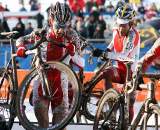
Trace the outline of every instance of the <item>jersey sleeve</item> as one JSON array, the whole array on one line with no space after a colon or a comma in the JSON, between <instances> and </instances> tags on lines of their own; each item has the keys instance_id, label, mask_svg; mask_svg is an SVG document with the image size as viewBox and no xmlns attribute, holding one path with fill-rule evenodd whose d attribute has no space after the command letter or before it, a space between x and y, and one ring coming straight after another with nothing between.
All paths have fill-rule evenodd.
<instances>
[{"instance_id":1,"label":"jersey sleeve","mask_svg":"<svg viewBox=\"0 0 160 130\"><path fill-rule=\"evenodd\" d=\"M114 39L117 32L115 28L113 31L113 34L112 39L110 43L107 47L108 52L109 51L112 51L114 48Z\"/></svg>"},{"instance_id":2,"label":"jersey sleeve","mask_svg":"<svg viewBox=\"0 0 160 130\"><path fill-rule=\"evenodd\" d=\"M141 64L142 62L142 67L143 71L145 71L151 63L155 60L160 57L160 38L158 39L157 39L152 47L140 60Z\"/></svg>"},{"instance_id":3,"label":"jersey sleeve","mask_svg":"<svg viewBox=\"0 0 160 130\"><path fill-rule=\"evenodd\" d=\"M82 41L79 36L77 32L75 30L71 29L69 29L66 34L67 36L67 37L71 43L75 45L76 49L77 52L80 53L81 53Z\"/></svg>"},{"instance_id":4,"label":"jersey sleeve","mask_svg":"<svg viewBox=\"0 0 160 130\"><path fill-rule=\"evenodd\" d=\"M16 47L25 46L30 43L34 43L35 41L35 37L33 33L29 34L25 36L21 37L16 40Z\"/></svg>"}]
</instances>

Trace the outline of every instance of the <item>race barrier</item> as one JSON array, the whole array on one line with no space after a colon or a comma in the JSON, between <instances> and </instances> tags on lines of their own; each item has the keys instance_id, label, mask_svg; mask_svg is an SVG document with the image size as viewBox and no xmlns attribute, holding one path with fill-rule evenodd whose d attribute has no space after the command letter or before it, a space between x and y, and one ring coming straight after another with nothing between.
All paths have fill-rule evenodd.
<instances>
[{"instance_id":1,"label":"race barrier","mask_svg":"<svg viewBox=\"0 0 160 130\"><path fill-rule=\"evenodd\" d=\"M141 90L143 91L137 91L136 94L136 101L137 101L139 102L144 100L147 95L147 91L145 90ZM19 69L17 73L18 73L18 82L19 86L20 84L26 75L29 71L30 70L27 70ZM156 96L157 100L159 100L160 102L160 82L157 81L156 89L155 93L156 91ZM94 72L85 72L85 81L83 82L89 81L94 74ZM105 89L103 88L104 84L104 81L100 81L95 87L95 89ZM120 90L122 88L123 84L118 84L114 83L113 85L116 89ZM6 84L5 86L2 90L1 88L1 91L7 91L7 88L4 88L8 86ZM148 78L144 78L144 82L146 83L150 80ZM0 95L0 96L4 96L5 95Z\"/></svg>"}]
</instances>

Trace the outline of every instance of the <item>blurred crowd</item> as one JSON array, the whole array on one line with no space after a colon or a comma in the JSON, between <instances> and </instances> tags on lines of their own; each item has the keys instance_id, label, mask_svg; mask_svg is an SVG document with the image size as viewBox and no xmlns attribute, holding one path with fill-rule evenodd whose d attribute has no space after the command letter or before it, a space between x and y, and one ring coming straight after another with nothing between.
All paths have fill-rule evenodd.
<instances>
[{"instance_id":1,"label":"blurred crowd","mask_svg":"<svg viewBox=\"0 0 160 130\"><path fill-rule=\"evenodd\" d=\"M68 2L73 13L73 18L72 22L70 26L71 26L77 30L83 37L91 39L102 39L106 38L107 33L112 33L110 26L107 22L108 20L105 16L106 14L111 16L110 18L114 19L114 15L117 8L122 5L124 1L120 0L114 5L113 5L111 0L107 5L105 4L106 0L84 0L86 1L80 0L82 1L76 0L65 0L65 2ZM15 23L15 27L11 28L9 26L7 22L7 20L4 16L0 21L0 32L17 31L20 33L17 36L17 38L21 36L26 35L30 33L36 28L42 28L44 24L45 19L43 13L40 12L42 4L37 0L30 0L29 3L30 7L30 11L39 11L39 13L33 18L35 18L37 22L37 26L33 26L31 22L29 22L26 24L24 24L21 18L17 18L17 23ZM137 15L135 19L135 25L137 24L141 24L141 23L151 19L154 17L158 17L160 12L160 11L155 3L153 3L147 6L144 5L143 2L138 3L140 4L135 4L131 3L137 12ZM0 12L5 11L10 11L7 6L0 2ZM19 12L23 11L27 11L23 0L19 0L20 2L21 7L19 10ZM46 13L48 13L50 8L49 6L46 10Z\"/></svg>"}]
</instances>

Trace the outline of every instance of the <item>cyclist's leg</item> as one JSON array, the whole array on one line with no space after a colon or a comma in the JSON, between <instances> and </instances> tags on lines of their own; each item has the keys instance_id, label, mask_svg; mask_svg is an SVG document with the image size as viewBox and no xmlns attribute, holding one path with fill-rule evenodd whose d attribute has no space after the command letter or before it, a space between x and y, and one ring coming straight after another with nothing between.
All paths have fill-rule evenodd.
<instances>
[{"instance_id":1,"label":"cyclist's leg","mask_svg":"<svg viewBox=\"0 0 160 130\"><path fill-rule=\"evenodd\" d=\"M121 76L119 72L119 69L115 67L110 67L104 70L106 71L103 72L103 76L105 81L105 88L106 90L110 88L112 88L112 82L117 83L121 83Z\"/></svg>"},{"instance_id":2,"label":"cyclist's leg","mask_svg":"<svg viewBox=\"0 0 160 130\"><path fill-rule=\"evenodd\" d=\"M31 84L33 87L33 103L35 115L38 121L40 127L41 126L43 128L47 128L49 125L48 110L49 105L49 101L43 97L42 96L42 89L39 81L39 77L37 76L38 77L34 78L34 81L33 79Z\"/></svg>"},{"instance_id":3,"label":"cyclist's leg","mask_svg":"<svg viewBox=\"0 0 160 130\"><path fill-rule=\"evenodd\" d=\"M130 102L129 106L130 104L129 109L129 122L130 124L134 116L134 105L135 99L135 95L134 91L131 95L130 93ZM123 71L117 68L117 71L120 78L119 79L121 80L118 81L117 79L118 82L122 84L124 84L126 80L126 72L124 69ZM112 82L116 82L116 80L114 81ZM129 78L131 78L130 76ZM132 75L132 72L131 73Z\"/></svg>"},{"instance_id":4,"label":"cyclist's leg","mask_svg":"<svg viewBox=\"0 0 160 130\"><path fill-rule=\"evenodd\" d=\"M134 115L134 109L135 97L135 93L133 92L130 96L130 100L129 113L129 123L131 123L133 119Z\"/></svg>"},{"instance_id":5,"label":"cyclist's leg","mask_svg":"<svg viewBox=\"0 0 160 130\"><path fill-rule=\"evenodd\" d=\"M39 99L35 101L34 102L34 109L35 115L38 121L40 127L41 126L43 128L48 128L49 124L48 110L49 108L49 100L42 98L44 97L39 97Z\"/></svg>"},{"instance_id":6,"label":"cyclist's leg","mask_svg":"<svg viewBox=\"0 0 160 130\"><path fill-rule=\"evenodd\" d=\"M62 89L57 89L59 90L55 93L54 98L52 101L51 105L53 113L52 122L54 124L56 124L60 122L64 119L67 114L68 116L69 106L68 91L68 79L66 74L62 72L59 74L61 75L57 74L56 79L60 79L58 80L56 80L54 86L55 87L59 88L59 87ZM58 96L61 95L62 92L62 96ZM62 129L65 130L65 129L66 128Z\"/></svg>"}]
</instances>

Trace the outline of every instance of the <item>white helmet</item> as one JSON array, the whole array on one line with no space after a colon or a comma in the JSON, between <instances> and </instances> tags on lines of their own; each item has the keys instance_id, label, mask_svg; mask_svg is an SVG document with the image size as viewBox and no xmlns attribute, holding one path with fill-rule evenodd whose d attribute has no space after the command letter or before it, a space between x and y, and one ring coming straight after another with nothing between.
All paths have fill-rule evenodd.
<instances>
[{"instance_id":1,"label":"white helmet","mask_svg":"<svg viewBox=\"0 0 160 130\"><path fill-rule=\"evenodd\" d=\"M133 20L136 14L135 10L128 4L124 4L124 5L118 8L116 12L117 19L117 23L120 24L126 24Z\"/></svg>"}]
</instances>

